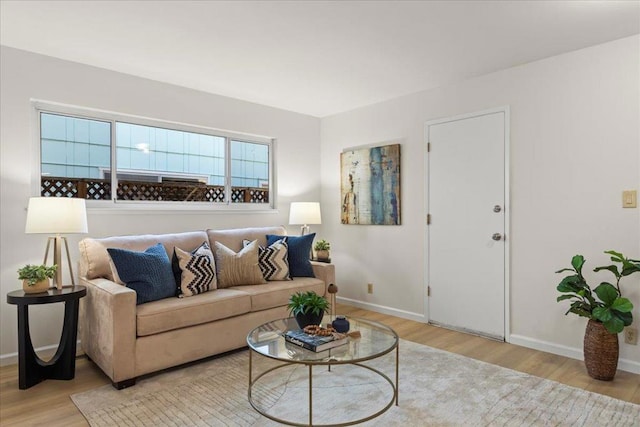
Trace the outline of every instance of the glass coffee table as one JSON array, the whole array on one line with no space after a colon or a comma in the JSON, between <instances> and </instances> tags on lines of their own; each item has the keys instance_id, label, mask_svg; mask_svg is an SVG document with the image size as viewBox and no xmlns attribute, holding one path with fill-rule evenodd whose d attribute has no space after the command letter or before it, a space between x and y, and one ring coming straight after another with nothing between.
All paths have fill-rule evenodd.
<instances>
[{"instance_id":1,"label":"glass coffee table","mask_svg":"<svg viewBox=\"0 0 640 427\"><path fill-rule=\"evenodd\" d=\"M257 412L274 421L288 425L301 426L346 426L368 421L386 412L393 404L398 405L399 337L393 329L381 323L369 320L349 317L350 332L358 331L361 337L349 337L347 344L320 352L315 352L307 350L285 341L282 335L288 330L300 329L294 318L279 319L264 324L251 331L246 338L249 348L249 376L248 401ZM365 369L377 378L383 378L390 387L391 397L388 402L384 401L376 412L357 419L321 424L313 424L314 382L314 367L326 366L328 371L338 365L350 365ZM280 369L291 368L294 365L303 365L307 370L308 391L297 396L301 399L298 405L304 405L306 399L308 406L308 423L284 419L267 412L269 408L255 400L255 388L266 375ZM395 350L395 382L378 367L373 367L364 363L379 358ZM253 353L281 362L263 371L254 376ZM340 396L340 386L332 390L335 395L335 404L339 406L341 402L349 402L350 396ZM321 325L326 325L331 319L326 315Z\"/></svg>"}]
</instances>

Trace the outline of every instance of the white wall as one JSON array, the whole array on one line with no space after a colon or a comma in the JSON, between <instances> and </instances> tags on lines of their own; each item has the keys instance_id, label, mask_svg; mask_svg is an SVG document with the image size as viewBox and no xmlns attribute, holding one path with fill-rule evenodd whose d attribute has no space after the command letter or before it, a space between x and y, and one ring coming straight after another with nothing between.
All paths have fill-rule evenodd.
<instances>
[{"instance_id":1,"label":"white wall","mask_svg":"<svg viewBox=\"0 0 640 427\"><path fill-rule=\"evenodd\" d=\"M556 286L560 278L554 271L567 266L573 254L580 253L587 258L589 270L608 261L602 251L615 248L634 258L640 258L640 215L638 209L621 209L622 189L638 189L640 181L639 35L468 80L462 83L415 94L323 119L321 125L323 229L332 246L332 258L337 267L337 282L340 296L367 306L413 318L421 318L425 313L425 207L424 126L426 121L507 105L511 108L511 278L511 342L580 358L586 320L573 315L564 317L567 305L556 303ZM393 141L402 143L402 226L357 226L340 224L339 155L344 148ZM621 368L640 373L640 347L624 344L621 339ZM634 302L635 328L640 326L640 274L623 284L623 293ZM366 294L366 282L374 282L374 294ZM601 273L587 276L598 280L610 277Z\"/></svg>"},{"instance_id":2,"label":"white wall","mask_svg":"<svg viewBox=\"0 0 640 427\"><path fill-rule=\"evenodd\" d=\"M0 302L0 363L15 362L17 347L17 308L6 303L6 293L21 287L15 270L27 263L41 263L47 236L24 234L27 202L33 188L32 177L34 154L32 112L30 98L210 127L277 138L276 153L278 196L276 213L226 213L180 212L174 213L146 211L113 213L102 210L88 212L89 235L95 237L124 234L178 232L187 230L287 224L289 201L319 201L319 119L246 102L209 94L9 48L2 46L0 53L0 121L1 125L0 142L0 286L2 298ZM62 304L31 307L32 337L36 347L57 345L60 335L63 310ZM77 243L82 236L69 236L73 260L77 260ZM291 228L289 232L297 232L297 228Z\"/></svg>"}]
</instances>

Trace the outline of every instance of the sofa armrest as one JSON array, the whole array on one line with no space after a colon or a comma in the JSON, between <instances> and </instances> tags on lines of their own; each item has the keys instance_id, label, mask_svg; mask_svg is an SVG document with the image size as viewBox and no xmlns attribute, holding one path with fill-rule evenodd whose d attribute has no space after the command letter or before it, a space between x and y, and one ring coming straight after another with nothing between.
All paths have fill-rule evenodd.
<instances>
[{"instance_id":1,"label":"sofa armrest","mask_svg":"<svg viewBox=\"0 0 640 427\"><path fill-rule=\"evenodd\" d=\"M335 284L335 267L333 264L314 261L311 261L311 263L315 277L324 281L325 285L325 296L327 293L327 289L330 284Z\"/></svg>"},{"instance_id":2,"label":"sofa armrest","mask_svg":"<svg viewBox=\"0 0 640 427\"><path fill-rule=\"evenodd\" d=\"M113 382L120 382L135 377L136 313L136 292L131 289L104 278L89 279L80 276L80 284L87 286L87 296L80 301L80 320L79 324L81 345L85 353L110 377Z\"/></svg>"}]
</instances>

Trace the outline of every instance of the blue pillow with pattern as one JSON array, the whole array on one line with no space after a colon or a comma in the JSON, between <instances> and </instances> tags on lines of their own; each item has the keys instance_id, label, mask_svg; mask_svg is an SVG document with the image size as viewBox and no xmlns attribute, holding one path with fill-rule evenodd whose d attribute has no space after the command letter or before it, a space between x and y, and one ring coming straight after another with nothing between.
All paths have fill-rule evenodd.
<instances>
[{"instance_id":1,"label":"blue pillow with pattern","mask_svg":"<svg viewBox=\"0 0 640 427\"><path fill-rule=\"evenodd\" d=\"M142 252L116 248L107 248L116 268L119 277L128 287L136 291L136 305L148 302L175 296L176 286L170 260L162 244L158 243Z\"/></svg>"},{"instance_id":2,"label":"blue pillow with pattern","mask_svg":"<svg viewBox=\"0 0 640 427\"><path fill-rule=\"evenodd\" d=\"M311 248L315 237L315 233L311 233L303 236L291 236L267 235L267 246L270 246L279 240L284 240L288 246L288 258L290 274L291 277L315 277L310 260Z\"/></svg>"}]
</instances>

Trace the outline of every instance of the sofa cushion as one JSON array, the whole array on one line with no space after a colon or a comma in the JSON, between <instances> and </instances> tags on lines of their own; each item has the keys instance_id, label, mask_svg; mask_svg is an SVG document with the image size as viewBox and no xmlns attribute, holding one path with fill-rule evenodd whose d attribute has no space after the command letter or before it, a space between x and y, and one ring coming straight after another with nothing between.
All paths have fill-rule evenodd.
<instances>
[{"instance_id":1,"label":"sofa cushion","mask_svg":"<svg viewBox=\"0 0 640 427\"><path fill-rule=\"evenodd\" d=\"M218 279L218 287L221 288L240 285L250 285L264 283L265 281L259 266L258 259L258 244L255 240L236 253L235 251L216 241L215 243L215 257Z\"/></svg>"},{"instance_id":2,"label":"sofa cushion","mask_svg":"<svg viewBox=\"0 0 640 427\"><path fill-rule=\"evenodd\" d=\"M191 252L187 252L177 247L174 248L174 257L177 261L180 272L178 284L178 297L187 297L206 292L217 287L214 256L206 242L203 242L200 246Z\"/></svg>"},{"instance_id":3,"label":"sofa cushion","mask_svg":"<svg viewBox=\"0 0 640 427\"><path fill-rule=\"evenodd\" d=\"M291 280L288 259L288 244L283 240L278 240L268 247L259 246L259 252L258 256L259 266L266 281L270 281ZM251 242L245 239L242 243L246 246L250 244Z\"/></svg>"},{"instance_id":4,"label":"sofa cushion","mask_svg":"<svg viewBox=\"0 0 640 427\"><path fill-rule=\"evenodd\" d=\"M315 232L307 235L299 236L267 235L267 245L272 245L276 240L284 239L288 246L288 258L291 277L314 277L313 269L310 262L311 249L315 236Z\"/></svg>"},{"instance_id":5,"label":"sofa cushion","mask_svg":"<svg viewBox=\"0 0 640 427\"><path fill-rule=\"evenodd\" d=\"M251 311L258 311L280 306L286 306L291 295L299 291L305 292L308 291L313 291L320 295L325 295L325 284L322 280L314 278L294 278L290 281L274 281L259 285L241 286L229 288L233 290L245 292L251 296Z\"/></svg>"},{"instance_id":6,"label":"sofa cushion","mask_svg":"<svg viewBox=\"0 0 640 427\"><path fill-rule=\"evenodd\" d=\"M227 289L218 289L188 298L172 298L151 302L137 307L137 336L145 336L205 323L247 313L251 308L251 297L245 292Z\"/></svg>"},{"instance_id":7,"label":"sofa cushion","mask_svg":"<svg viewBox=\"0 0 640 427\"><path fill-rule=\"evenodd\" d=\"M170 261L162 244L159 243L148 248L143 252L133 251L125 249L111 248L106 249L112 258L119 276L124 281L126 286L136 291L136 304L143 304L148 302L175 296L175 282Z\"/></svg>"}]
</instances>

